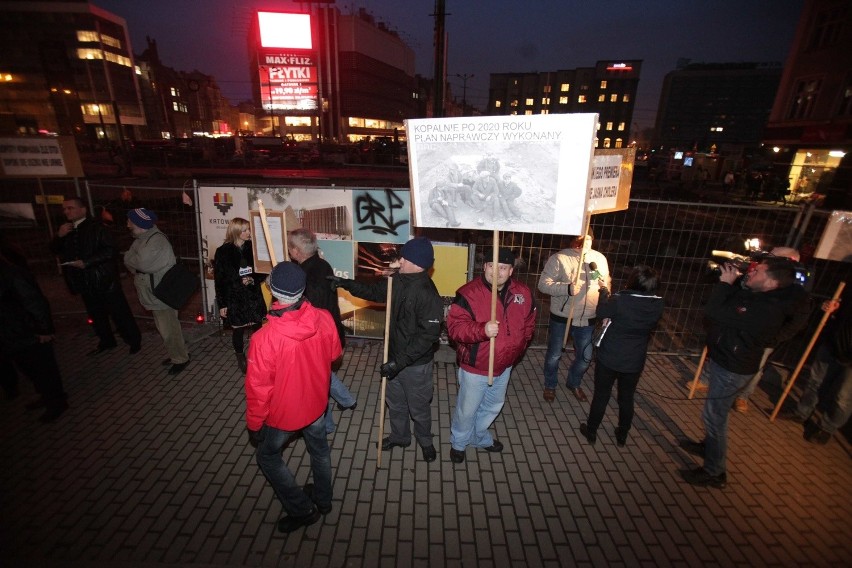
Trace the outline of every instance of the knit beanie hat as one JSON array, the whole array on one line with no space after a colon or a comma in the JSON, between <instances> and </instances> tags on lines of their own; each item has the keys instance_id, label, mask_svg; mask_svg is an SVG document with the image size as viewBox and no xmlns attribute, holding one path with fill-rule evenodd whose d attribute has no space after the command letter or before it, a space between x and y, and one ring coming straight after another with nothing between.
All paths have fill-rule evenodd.
<instances>
[{"instance_id":1,"label":"knit beanie hat","mask_svg":"<svg viewBox=\"0 0 852 568\"><path fill-rule=\"evenodd\" d=\"M284 261L279 263L273 268L269 278L270 289L273 296L282 304L288 305L293 304L299 300L305 290L306 282L306 275L303 269L293 262Z\"/></svg>"},{"instance_id":2,"label":"knit beanie hat","mask_svg":"<svg viewBox=\"0 0 852 568\"><path fill-rule=\"evenodd\" d=\"M425 237L418 237L406 242L401 249L400 256L412 263L425 270L429 269L432 265L434 261L434 254L431 242Z\"/></svg>"},{"instance_id":3,"label":"knit beanie hat","mask_svg":"<svg viewBox=\"0 0 852 568\"><path fill-rule=\"evenodd\" d=\"M502 247L498 248L498 264L505 264L514 267L516 256L510 249ZM487 249L484 256L484 263L488 263L492 262L493 256L493 249Z\"/></svg>"},{"instance_id":4,"label":"knit beanie hat","mask_svg":"<svg viewBox=\"0 0 852 568\"><path fill-rule=\"evenodd\" d=\"M128 219L135 225L141 229L147 230L153 227L157 221L158 217L153 211L145 208L137 208L128 211L127 214Z\"/></svg>"}]
</instances>

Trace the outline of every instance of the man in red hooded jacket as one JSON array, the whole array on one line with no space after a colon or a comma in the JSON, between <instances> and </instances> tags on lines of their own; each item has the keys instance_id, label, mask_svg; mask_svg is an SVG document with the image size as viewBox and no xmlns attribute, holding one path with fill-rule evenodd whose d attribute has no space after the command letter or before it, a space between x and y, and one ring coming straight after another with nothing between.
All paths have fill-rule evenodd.
<instances>
[{"instance_id":1,"label":"man in red hooded jacket","mask_svg":"<svg viewBox=\"0 0 852 568\"><path fill-rule=\"evenodd\" d=\"M295 263L281 262L274 267L269 278L270 291L275 299L268 314L268 323L252 337L247 360L248 365L245 384L247 426L250 442L257 447L256 460L288 515L278 521L278 530L287 533L312 524L331 511L332 487L330 452L326 435L324 416L329 395L331 365L342 353L336 325L329 313L312 305L302 297L306 284L306 273ZM281 453L286 443L301 431L310 457L314 484L306 485L304 490L298 486Z\"/></svg>"},{"instance_id":2,"label":"man in red hooded jacket","mask_svg":"<svg viewBox=\"0 0 852 568\"><path fill-rule=\"evenodd\" d=\"M493 266L490 252L486 256L482 276L471 281L459 289L447 317L448 336L457 343L458 379L459 387L455 411L452 419L450 460L455 463L464 462L464 449L469 445L491 452L500 452L504 447L502 443L494 439L488 430L502 409L512 367L524 353L535 331L536 308L530 288L525 284L512 279L515 257L512 251L502 248L498 250L497 291L497 320L491 320L491 305ZM493 386L488 385L490 338L495 338L493 373Z\"/></svg>"}]
</instances>

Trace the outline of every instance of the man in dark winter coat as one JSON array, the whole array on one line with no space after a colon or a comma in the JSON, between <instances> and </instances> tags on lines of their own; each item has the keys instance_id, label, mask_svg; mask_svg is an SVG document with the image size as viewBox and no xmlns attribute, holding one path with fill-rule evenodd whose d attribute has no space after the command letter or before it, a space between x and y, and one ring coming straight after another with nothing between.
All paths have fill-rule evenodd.
<instances>
[{"instance_id":1,"label":"man in dark winter coat","mask_svg":"<svg viewBox=\"0 0 852 568\"><path fill-rule=\"evenodd\" d=\"M92 320L93 329L99 338L99 345L88 355L95 355L116 347L116 342L110 322L110 316L122 338L129 346L131 354L137 353L141 346L141 334L122 289L115 265L115 250L112 237L107 230L99 221L87 217L87 209L80 198L71 198L63 201L63 210L68 222L60 226L50 249L59 256L66 280L72 293L79 293Z\"/></svg>"},{"instance_id":2,"label":"man in dark winter coat","mask_svg":"<svg viewBox=\"0 0 852 568\"><path fill-rule=\"evenodd\" d=\"M318 244L315 234L310 230L302 228L289 232L288 247L290 258L302 268L306 274L306 285L304 296L315 307L326 310L331 314L336 326L341 345L345 347L345 329L341 321L341 315L336 291L331 289L328 278L335 276L331 265L318 255ZM342 410L356 408L357 401L350 391L334 372L338 367L334 366L331 375L330 395ZM326 413L326 433L333 433L336 428L330 403Z\"/></svg>"},{"instance_id":3,"label":"man in dark winter coat","mask_svg":"<svg viewBox=\"0 0 852 568\"><path fill-rule=\"evenodd\" d=\"M421 447L424 461L433 462L437 455L432 442L431 413L433 357L440 334L443 311L441 300L428 272L434 261L434 254L431 242L423 236L408 241L402 248L399 273L394 276L390 309L389 352L388 361L380 366L380 373L388 379L386 400L389 410L391 434L382 440L382 450L388 451L395 447L408 447L411 443L410 418L414 423L414 434ZM376 302L386 302L388 284L386 279L370 284L334 277L332 287L343 287L355 296Z\"/></svg>"},{"instance_id":4,"label":"man in dark winter coat","mask_svg":"<svg viewBox=\"0 0 852 568\"><path fill-rule=\"evenodd\" d=\"M54 351L53 342L55 332L49 305L30 272L22 265L14 261L0 249L0 361L0 374L4 375L0 381L6 386L16 385L17 375L13 363L32 380L40 398L26 406L28 410L44 407L45 411L39 420L43 422L51 422L60 416L68 407L67 401Z\"/></svg>"},{"instance_id":5,"label":"man in dark winter coat","mask_svg":"<svg viewBox=\"0 0 852 568\"><path fill-rule=\"evenodd\" d=\"M714 288L705 309L710 325L707 340L708 355L705 370L709 377L709 392L702 415L705 427L705 439L703 443L684 441L683 448L704 457L704 466L680 472L684 480L694 485L722 488L727 484L726 463L728 416L734 401L758 369L765 349L770 346L783 325L791 303L797 300L795 292L795 265L787 258L769 257L762 260L749 272L745 287L735 285L740 276L737 269L728 264L722 266L719 282Z\"/></svg>"}]
</instances>

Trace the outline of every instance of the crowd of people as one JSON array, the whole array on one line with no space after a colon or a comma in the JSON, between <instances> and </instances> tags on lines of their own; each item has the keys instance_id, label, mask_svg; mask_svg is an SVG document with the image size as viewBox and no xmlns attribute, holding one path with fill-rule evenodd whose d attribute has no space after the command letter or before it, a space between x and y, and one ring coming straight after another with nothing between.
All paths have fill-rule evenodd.
<instances>
[{"instance_id":1,"label":"crowd of people","mask_svg":"<svg viewBox=\"0 0 852 568\"><path fill-rule=\"evenodd\" d=\"M286 512L277 529L288 533L314 523L332 510L333 487L328 435L335 431L334 405L342 411L356 409L357 400L337 374L342 364L345 335L336 291L339 287L360 298L388 305L387 355L376 374L386 379L390 433L379 442L383 453L418 443L424 462L435 462L439 453L433 442L434 358L443 324L456 351L458 392L452 414L449 462L464 463L468 447L498 454L506 445L490 432L504 407L514 365L523 357L534 335L538 310L532 288L513 276L518 259L513 251L504 247L484 254L481 273L458 289L447 313L430 274L435 258L432 243L425 237L412 238L401 247L399 270L391 278L368 282L338 277L320 254L316 237L308 228L289 232L287 242L289 259L274 266L269 276L254 273L250 225L244 218L233 218L214 257L215 290L220 316L230 325L237 367L245 374L246 420L249 441L256 449L257 463ZM537 289L549 298L548 339L543 368L543 401L553 404L560 384L560 365L569 337L573 345L573 359L563 380L578 404L588 403L582 380L594 360L594 388L587 419L577 426L587 443L596 445L613 387L617 386L618 416L613 438L619 447L626 445L634 416L634 398L645 364L651 333L665 312L658 272L646 265L632 267L622 289L614 291L606 257L594 249L591 230L548 259L538 280ZM703 411L704 440L681 440L682 448L703 458L702 465L680 472L688 484L721 488L727 484L727 443L730 411L748 398L772 349L803 327L811 308L809 296L796 279L795 250L777 248L747 268L724 264L704 310L707 323L706 398ZM52 344L54 332L49 306L21 255L0 241L0 364L2 384L8 398L17 395L17 371L31 378L39 396L28 409L45 408L41 421L54 421L69 407ZM87 215L85 203L73 197L62 206L67 219L52 244L71 292L80 294L99 342L88 355L94 357L117 347L112 323L132 355L141 351L142 339L112 262L116 254L109 233ZM824 444L852 413L852 331L848 306L835 301L822 305L832 316L798 406L781 417L802 421L806 440ZM170 241L157 227L157 214L144 207L127 211L127 226L134 240L123 261L133 276L139 302L150 311L169 357L163 362L174 376L191 362L176 311L156 296L157 284L176 261ZM310 455L312 483L299 486L281 451L298 434ZM821 390L829 392L825 414L814 413ZM273 300L268 309L261 288L265 281ZM252 332L246 355L246 332Z\"/></svg>"}]
</instances>

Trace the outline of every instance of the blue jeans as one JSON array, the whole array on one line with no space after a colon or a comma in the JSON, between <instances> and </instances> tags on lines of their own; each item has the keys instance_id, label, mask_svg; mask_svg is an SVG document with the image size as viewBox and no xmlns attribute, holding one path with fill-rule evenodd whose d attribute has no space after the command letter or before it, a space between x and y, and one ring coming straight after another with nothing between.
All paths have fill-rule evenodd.
<instances>
[{"instance_id":1,"label":"blue jeans","mask_svg":"<svg viewBox=\"0 0 852 568\"><path fill-rule=\"evenodd\" d=\"M462 451L469 445L480 448L490 447L494 442L488 429L499 414L505 402L505 397L512 368L508 367L501 375L493 377L493 385L489 387L487 375L474 374L459 367L458 376L459 389L451 426L451 444L454 449Z\"/></svg>"},{"instance_id":2,"label":"blue jeans","mask_svg":"<svg viewBox=\"0 0 852 568\"><path fill-rule=\"evenodd\" d=\"M804 419L809 418L817 406L820 390L829 393L832 398L820 422L820 428L829 433L833 433L845 424L852 413L852 367L843 365L838 362L828 345L823 342L817 350L812 363L808 380L804 387L803 394L797 406L797 413Z\"/></svg>"},{"instance_id":3,"label":"blue jeans","mask_svg":"<svg viewBox=\"0 0 852 568\"><path fill-rule=\"evenodd\" d=\"M764 353L760 364L760 368L750 380L746 387L738 397L740 399L747 401L756 388L762 378L765 367L769 358L775 349L770 347L764 349Z\"/></svg>"},{"instance_id":4,"label":"blue jeans","mask_svg":"<svg viewBox=\"0 0 852 568\"><path fill-rule=\"evenodd\" d=\"M578 388L581 384L583 376L591 364L593 354L592 341L594 326L577 326L571 325L571 332L575 355L568 372L567 384L568 388ZM562 352L564 334L567 322L556 320L552 314L549 320L547 350L545 356L544 370L545 382L545 388L555 389L558 384L558 370Z\"/></svg>"},{"instance_id":5,"label":"blue jeans","mask_svg":"<svg viewBox=\"0 0 852 568\"><path fill-rule=\"evenodd\" d=\"M733 373L723 368L708 357L705 368L709 378L709 389L702 415L705 427L705 446L704 468L707 473L714 476L722 474L726 471L726 462L728 419L732 404L741 392L747 385L753 374L746 375Z\"/></svg>"},{"instance_id":6,"label":"blue jeans","mask_svg":"<svg viewBox=\"0 0 852 568\"><path fill-rule=\"evenodd\" d=\"M306 516L312 513L314 505L300 486L296 482L295 478L283 460L282 451L284 445L299 432L282 431L264 424L261 434L263 438L257 447L256 458L258 465L269 482L287 514L296 517ZM314 487L313 496L319 506L330 506L332 498L332 479L330 451L325 431L324 417L320 416L311 424L301 430L310 458Z\"/></svg>"},{"instance_id":7,"label":"blue jeans","mask_svg":"<svg viewBox=\"0 0 852 568\"><path fill-rule=\"evenodd\" d=\"M332 410L335 402L347 408L353 406L357 401L348 388L337 376L333 371L331 374L330 397L334 402L330 401L325 414L325 422L326 432L331 435L336 429L336 425L333 417Z\"/></svg>"}]
</instances>

